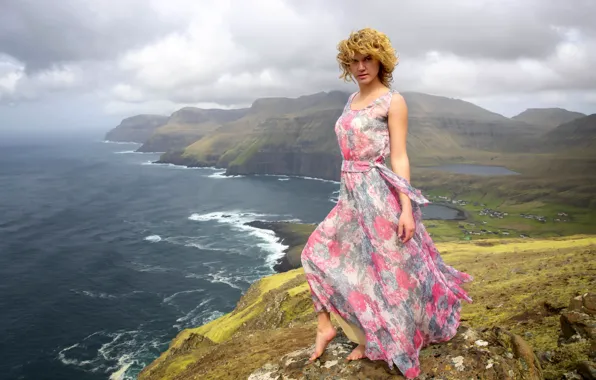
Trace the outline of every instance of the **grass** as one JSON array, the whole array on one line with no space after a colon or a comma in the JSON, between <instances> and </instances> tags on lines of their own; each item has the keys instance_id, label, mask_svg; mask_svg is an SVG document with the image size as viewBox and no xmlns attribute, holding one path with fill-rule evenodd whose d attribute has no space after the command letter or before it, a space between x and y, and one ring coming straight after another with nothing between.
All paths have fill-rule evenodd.
<instances>
[{"instance_id":1,"label":"grass","mask_svg":"<svg viewBox=\"0 0 596 380\"><path fill-rule=\"evenodd\" d=\"M503 200L486 193L475 191L470 191L464 194L454 195L444 189L435 189L424 193L434 203L440 204L442 200L437 197L445 196L469 202L465 205L457 205L456 207L468 212L469 217L466 221L449 220L445 221L429 220L424 222L435 241L446 241L465 238L467 236L460 227L470 230L477 231L481 229L492 231L504 231L509 232L511 237L518 237L522 233L532 238L564 236L593 233L596 226L596 210L564 204L556 204L535 200L518 203ZM508 214L501 219L479 214L481 210L487 208ZM530 214L545 217L546 222L525 218L519 214ZM471 240L491 238L496 235L490 234L468 235ZM558 216L559 211L567 213L567 217ZM557 218L564 221L555 221ZM477 225L472 227L471 222Z\"/></svg>"},{"instance_id":2,"label":"grass","mask_svg":"<svg viewBox=\"0 0 596 380\"><path fill-rule=\"evenodd\" d=\"M596 263L593 259L596 249L596 235L577 235L542 239L496 238L471 241L438 242L437 247L446 263L474 276L474 281L464 285L473 300L472 304L463 303L462 322L476 328L500 326L519 335L531 345L535 352L552 351L556 360L543 365L546 379L558 379L579 361L586 359L589 348L584 342L558 347L559 311L568 305L570 298L596 288ZM198 328L183 331L173 340L169 352L180 349L193 333L203 334L218 344L200 345L191 351L168 356L167 352L154 362L140 378L140 380L194 378L244 378L255 369L287 352L310 345L314 337L315 318L308 285L305 280L303 269L298 269L266 277L253 284L238 303L234 311Z\"/></svg>"},{"instance_id":3,"label":"grass","mask_svg":"<svg viewBox=\"0 0 596 380\"><path fill-rule=\"evenodd\" d=\"M263 295L271 290L281 288L283 284L291 280L300 273L292 271L274 275L261 279L258 284L258 288L253 290L253 292L247 292L239 302L246 305L240 312L225 315L198 328L189 330L189 334L194 332L202 335L217 343L224 341L231 337L243 324L257 316L263 311L264 306L263 299Z\"/></svg>"}]
</instances>

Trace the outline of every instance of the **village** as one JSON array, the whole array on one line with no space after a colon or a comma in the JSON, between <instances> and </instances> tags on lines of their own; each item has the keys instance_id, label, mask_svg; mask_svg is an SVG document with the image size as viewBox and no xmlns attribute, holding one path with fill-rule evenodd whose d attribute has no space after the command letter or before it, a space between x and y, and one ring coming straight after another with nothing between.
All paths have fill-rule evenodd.
<instances>
[{"instance_id":1,"label":"village","mask_svg":"<svg viewBox=\"0 0 596 380\"><path fill-rule=\"evenodd\" d=\"M476 207L483 207L478 213L478 215L498 219L503 219L509 215L509 213L496 210L486 207L486 204L478 202L471 202L466 200L450 198L446 196L429 196L430 199L434 198L439 200L439 203L448 203L460 206L464 206L471 204ZM513 232L501 229L493 230L485 228L475 229L479 225L487 225L487 221L479 221L478 223L470 222L465 223L464 225L460 224L458 226L464 235L464 239L467 240L472 235L497 235L510 236ZM547 223L547 217L545 216L532 214L520 213L519 216L526 219L532 219L542 223ZM558 212L556 217L551 218L553 222L568 222L568 213L564 212ZM528 239L529 235L520 233L519 237ZM465 227L467 226L472 228Z\"/></svg>"}]
</instances>

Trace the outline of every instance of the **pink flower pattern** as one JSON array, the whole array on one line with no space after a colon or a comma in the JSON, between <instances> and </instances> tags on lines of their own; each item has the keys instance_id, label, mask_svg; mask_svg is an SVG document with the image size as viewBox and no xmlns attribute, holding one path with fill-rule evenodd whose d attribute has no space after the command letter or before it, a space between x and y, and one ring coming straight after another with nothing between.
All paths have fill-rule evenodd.
<instances>
[{"instance_id":1,"label":"pink flower pattern","mask_svg":"<svg viewBox=\"0 0 596 380\"><path fill-rule=\"evenodd\" d=\"M385 360L391 368L395 365L408 380L420 375L419 356L421 349L429 344L448 341L456 334L460 321L461 301L472 302L471 298L460 285L473 280L471 275L458 271L444 262L422 222L421 207L430 204L428 200L404 178L395 173L384 164L390 152L387 114L394 90L390 90L363 109L351 110L351 103L355 94L351 95L335 126L335 131L343 159L339 198L337 203L308 239L301 256L315 310L335 312L361 329L366 337L365 355L372 360ZM405 193L411 200L416 229L414 237L404 245L397 236L397 228L401 210L399 193Z\"/></svg>"}]
</instances>

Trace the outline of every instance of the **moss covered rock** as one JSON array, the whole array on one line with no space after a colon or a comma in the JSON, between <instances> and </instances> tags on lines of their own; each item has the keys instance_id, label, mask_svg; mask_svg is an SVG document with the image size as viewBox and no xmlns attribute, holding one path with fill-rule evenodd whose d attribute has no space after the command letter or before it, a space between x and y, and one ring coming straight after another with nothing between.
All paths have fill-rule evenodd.
<instances>
[{"instance_id":1,"label":"moss covered rock","mask_svg":"<svg viewBox=\"0 0 596 380\"><path fill-rule=\"evenodd\" d=\"M480 330L461 325L457 334L449 343L432 345L423 350L420 357L422 374L418 379L484 379L488 380L519 379L538 380L543 378L539 362L526 342L519 336L497 328ZM249 376L248 380L294 379L404 379L396 368L391 369L382 361L371 361L367 359L356 361L346 361L346 357L355 346L342 334L334 339L325 352L317 361L308 364L308 359L314 349L314 345L291 352L272 362L267 363Z\"/></svg>"}]
</instances>

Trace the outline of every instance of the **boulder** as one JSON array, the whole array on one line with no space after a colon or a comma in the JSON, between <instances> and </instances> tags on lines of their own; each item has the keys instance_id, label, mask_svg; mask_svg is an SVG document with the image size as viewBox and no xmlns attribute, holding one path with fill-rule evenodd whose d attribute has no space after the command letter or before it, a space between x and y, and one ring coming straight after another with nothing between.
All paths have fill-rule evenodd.
<instances>
[{"instance_id":1,"label":"boulder","mask_svg":"<svg viewBox=\"0 0 596 380\"><path fill-rule=\"evenodd\" d=\"M585 293L585 294L572 298L567 310L561 313L560 320L561 329L560 342L562 344L568 343L584 339L594 341L596 341L596 293Z\"/></svg>"}]
</instances>

